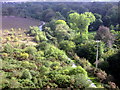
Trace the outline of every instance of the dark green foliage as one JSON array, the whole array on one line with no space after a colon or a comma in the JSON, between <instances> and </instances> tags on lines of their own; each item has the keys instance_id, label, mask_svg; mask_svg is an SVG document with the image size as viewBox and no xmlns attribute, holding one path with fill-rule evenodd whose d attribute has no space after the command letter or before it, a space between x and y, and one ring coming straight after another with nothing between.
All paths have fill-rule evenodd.
<instances>
[{"instance_id":1,"label":"dark green foliage","mask_svg":"<svg viewBox=\"0 0 120 90\"><path fill-rule=\"evenodd\" d=\"M85 58L91 62L92 63L94 63L96 58L96 46L97 44L93 41L89 42L87 42L83 44L78 45L76 51L78 56L82 57L80 58Z\"/></svg>"},{"instance_id":2,"label":"dark green foliage","mask_svg":"<svg viewBox=\"0 0 120 90\"><path fill-rule=\"evenodd\" d=\"M119 83L120 80L120 76L119 78L120 74L120 71L119 73L120 67L120 60L119 62L120 58L120 49L119 51L108 58L107 60L109 64L109 69L110 71L109 72L116 78L118 85L120 85L120 81Z\"/></svg>"}]
</instances>

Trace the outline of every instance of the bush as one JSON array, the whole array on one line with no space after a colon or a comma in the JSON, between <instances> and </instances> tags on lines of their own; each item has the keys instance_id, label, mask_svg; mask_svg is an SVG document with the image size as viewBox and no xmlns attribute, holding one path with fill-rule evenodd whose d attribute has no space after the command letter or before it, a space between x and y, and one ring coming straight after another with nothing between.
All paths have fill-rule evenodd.
<instances>
[{"instance_id":1,"label":"bush","mask_svg":"<svg viewBox=\"0 0 120 90\"><path fill-rule=\"evenodd\" d=\"M71 77L67 75L57 74L55 75L53 80L54 80L57 85L58 83L58 87L62 88L66 88L70 86L70 81L69 83L70 78Z\"/></svg>"},{"instance_id":2,"label":"bush","mask_svg":"<svg viewBox=\"0 0 120 90\"><path fill-rule=\"evenodd\" d=\"M23 79L19 81L22 85L22 88L31 88L35 87L35 84L29 79Z\"/></svg>"},{"instance_id":3,"label":"bush","mask_svg":"<svg viewBox=\"0 0 120 90\"><path fill-rule=\"evenodd\" d=\"M9 83L9 88L19 88L21 84L20 84L16 78L12 77Z\"/></svg>"},{"instance_id":4,"label":"bush","mask_svg":"<svg viewBox=\"0 0 120 90\"><path fill-rule=\"evenodd\" d=\"M105 60L114 54L115 54L116 51L113 49L109 49L109 50L105 52L102 56Z\"/></svg>"},{"instance_id":5,"label":"bush","mask_svg":"<svg viewBox=\"0 0 120 90\"><path fill-rule=\"evenodd\" d=\"M3 58L8 57L8 54L6 53L2 53L1 56Z\"/></svg>"},{"instance_id":6,"label":"bush","mask_svg":"<svg viewBox=\"0 0 120 90\"><path fill-rule=\"evenodd\" d=\"M8 41L11 41L11 38L10 37L6 37L7 42Z\"/></svg>"},{"instance_id":7,"label":"bush","mask_svg":"<svg viewBox=\"0 0 120 90\"><path fill-rule=\"evenodd\" d=\"M45 74L49 72L49 68L44 66L42 66L42 68L41 66L39 70L41 74Z\"/></svg>"},{"instance_id":8,"label":"bush","mask_svg":"<svg viewBox=\"0 0 120 90\"><path fill-rule=\"evenodd\" d=\"M12 54L14 49L13 49L12 45L7 43L8 44L5 44L4 48L4 52Z\"/></svg>"},{"instance_id":9,"label":"bush","mask_svg":"<svg viewBox=\"0 0 120 90\"><path fill-rule=\"evenodd\" d=\"M37 35L36 34L35 30L31 30L31 35L33 36Z\"/></svg>"},{"instance_id":10,"label":"bush","mask_svg":"<svg viewBox=\"0 0 120 90\"><path fill-rule=\"evenodd\" d=\"M64 40L60 42L60 49L62 49L66 51L70 51L74 50L76 46L74 42L66 40Z\"/></svg>"},{"instance_id":11,"label":"bush","mask_svg":"<svg viewBox=\"0 0 120 90\"><path fill-rule=\"evenodd\" d=\"M25 69L23 72L22 77L20 78L25 79L32 79L32 76L28 69Z\"/></svg>"},{"instance_id":12,"label":"bush","mask_svg":"<svg viewBox=\"0 0 120 90\"><path fill-rule=\"evenodd\" d=\"M83 74L86 78L87 76L87 72L84 70L86 69L84 69L80 66L75 67L77 68L71 68L69 72L70 75L74 75L82 73L80 74Z\"/></svg>"},{"instance_id":13,"label":"bush","mask_svg":"<svg viewBox=\"0 0 120 90\"><path fill-rule=\"evenodd\" d=\"M60 66L60 63L58 62L53 62L50 67L55 70L56 68L57 70Z\"/></svg>"},{"instance_id":14,"label":"bush","mask_svg":"<svg viewBox=\"0 0 120 90\"><path fill-rule=\"evenodd\" d=\"M58 20L54 23L57 24L62 24L66 25L66 22L63 20Z\"/></svg>"},{"instance_id":15,"label":"bush","mask_svg":"<svg viewBox=\"0 0 120 90\"><path fill-rule=\"evenodd\" d=\"M94 41L88 41L86 42L85 42L81 44L77 45L76 51L78 56L82 58L87 58L85 59L89 60L89 62L93 64L94 63L96 59L96 55L97 47L96 48L97 43ZM103 55L104 48L104 44L101 42L99 42L98 53L98 55L99 53L98 58L101 57L102 53Z\"/></svg>"},{"instance_id":16,"label":"bush","mask_svg":"<svg viewBox=\"0 0 120 90\"><path fill-rule=\"evenodd\" d=\"M14 42L17 42L18 40L18 38L16 36L14 39Z\"/></svg>"},{"instance_id":17,"label":"bush","mask_svg":"<svg viewBox=\"0 0 120 90\"><path fill-rule=\"evenodd\" d=\"M21 65L25 68L33 69L37 69L37 66L34 64L27 61L22 61L22 64Z\"/></svg>"},{"instance_id":18,"label":"bush","mask_svg":"<svg viewBox=\"0 0 120 90\"><path fill-rule=\"evenodd\" d=\"M39 36L37 34L35 37L35 41L38 42L40 41Z\"/></svg>"},{"instance_id":19,"label":"bush","mask_svg":"<svg viewBox=\"0 0 120 90\"><path fill-rule=\"evenodd\" d=\"M88 69L92 66L90 62L84 58L79 58L81 59L75 60L76 65L80 65L81 66L85 69Z\"/></svg>"},{"instance_id":20,"label":"bush","mask_svg":"<svg viewBox=\"0 0 120 90\"><path fill-rule=\"evenodd\" d=\"M38 51L37 50L35 47L31 46L27 47L26 46L25 51L26 53L34 55L32 54L34 54Z\"/></svg>"},{"instance_id":21,"label":"bush","mask_svg":"<svg viewBox=\"0 0 120 90\"><path fill-rule=\"evenodd\" d=\"M39 33L37 34L39 38L40 41L47 41L46 35L43 33L45 32L39 31Z\"/></svg>"},{"instance_id":22,"label":"bush","mask_svg":"<svg viewBox=\"0 0 120 90\"><path fill-rule=\"evenodd\" d=\"M45 53L45 57L48 58L52 56L53 57L57 59L57 60L64 61L68 60L68 58L65 52L64 51L59 49L53 45L50 45L46 48Z\"/></svg>"},{"instance_id":23,"label":"bush","mask_svg":"<svg viewBox=\"0 0 120 90\"><path fill-rule=\"evenodd\" d=\"M89 87L92 82L90 81L88 81L88 77L85 77L84 74L78 74L76 75L72 75L70 79L71 84L72 82L72 87L75 88L80 88Z\"/></svg>"},{"instance_id":24,"label":"bush","mask_svg":"<svg viewBox=\"0 0 120 90\"><path fill-rule=\"evenodd\" d=\"M28 59L29 55L28 53L20 53L21 60L22 59Z\"/></svg>"}]
</instances>

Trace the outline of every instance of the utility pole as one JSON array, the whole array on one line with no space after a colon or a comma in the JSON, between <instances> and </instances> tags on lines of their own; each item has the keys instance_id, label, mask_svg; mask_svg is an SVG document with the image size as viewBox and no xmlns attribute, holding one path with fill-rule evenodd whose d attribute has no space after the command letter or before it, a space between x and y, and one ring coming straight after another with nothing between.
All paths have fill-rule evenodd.
<instances>
[{"instance_id":1,"label":"utility pole","mask_svg":"<svg viewBox=\"0 0 120 90\"><path fill-rule=\"evenodd\" d=\"M95 65L96 63L96 70L98 67L98 48L99 44L98 43L101 41L95 41L97 42L97 47L96 56L96 60Z\"/></svg>"}]
</instances>

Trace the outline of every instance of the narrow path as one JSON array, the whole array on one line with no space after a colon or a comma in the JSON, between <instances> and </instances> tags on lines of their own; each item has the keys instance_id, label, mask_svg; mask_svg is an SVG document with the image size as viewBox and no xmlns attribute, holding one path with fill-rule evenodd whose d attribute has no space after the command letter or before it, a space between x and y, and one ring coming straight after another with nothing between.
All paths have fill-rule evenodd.
<instances>
[{"instance_id":1,"label":"narrow path","mask_svg":"<svg viewBox=\"0 0 120 90\"><path fill-rule=\"evenodd\" d=\"M42 31L42 28L44 24L45 26L45 22L42 21L42 23L39 27L40 31Z\"/></svg>"}]
</instances>

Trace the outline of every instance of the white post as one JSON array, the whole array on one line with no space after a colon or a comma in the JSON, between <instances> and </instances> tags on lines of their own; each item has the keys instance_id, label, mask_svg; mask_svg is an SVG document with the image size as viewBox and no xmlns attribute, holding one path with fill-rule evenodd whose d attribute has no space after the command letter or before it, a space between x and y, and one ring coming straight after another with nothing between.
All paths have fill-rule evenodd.
<instances>
[{"instance_id":1,"label":"white post","mask_svg":"<svg viewBox=\"0 0 120 90\"><path fill-rule=\"evenodd\" d=\"M96 57L96 70L98 66L98 43L101 41L95 41L97 42L97 46Z\"/></svg>"}]
</instances>

